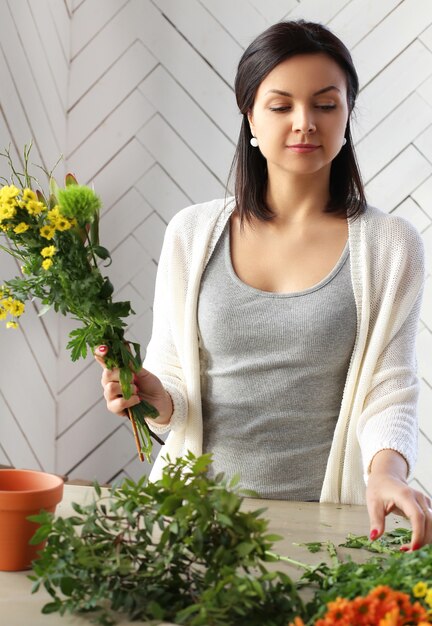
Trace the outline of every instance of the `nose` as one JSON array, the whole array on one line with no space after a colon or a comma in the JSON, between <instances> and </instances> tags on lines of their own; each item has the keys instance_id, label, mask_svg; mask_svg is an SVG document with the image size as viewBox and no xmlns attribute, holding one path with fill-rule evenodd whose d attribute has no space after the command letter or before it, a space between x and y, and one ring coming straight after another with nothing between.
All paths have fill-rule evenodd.
<instances>
[{"instance_id":1,"label":"nose","mask_svg":"<svg viewBox=\"0 0 432 626\"><path fill-rule=\"evenodd\" d=\"M298 107L293 117L293 131L299 133L305 134L309 134L315 132L316 128L314 121L312 112L305 107Z\"/></svg>"}]
</instances>

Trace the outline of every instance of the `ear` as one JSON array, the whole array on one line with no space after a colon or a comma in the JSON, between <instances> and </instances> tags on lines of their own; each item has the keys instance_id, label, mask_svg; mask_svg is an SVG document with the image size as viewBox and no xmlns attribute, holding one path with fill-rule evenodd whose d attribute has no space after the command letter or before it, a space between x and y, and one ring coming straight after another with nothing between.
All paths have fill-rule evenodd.
<instances>
[{"instance_id":1,"label":"ear","mask_svg":"<svg viewBox=\"0 0 432 626\"><path fill-rule=\"evenodd\" d=\"M253 111L251 110L249 110L247 114L248 121L250 126L251 133L254 137L255 136L253 118Z\"/></svg>"}]
</instances>

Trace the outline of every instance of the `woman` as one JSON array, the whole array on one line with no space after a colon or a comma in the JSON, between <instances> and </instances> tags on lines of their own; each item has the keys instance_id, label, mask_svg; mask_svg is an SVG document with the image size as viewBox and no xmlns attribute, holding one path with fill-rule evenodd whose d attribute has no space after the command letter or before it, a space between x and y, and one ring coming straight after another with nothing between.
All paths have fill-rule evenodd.
<instances>
[{"instance_id":1,"label":"woman","mask_svg":"<svg viewBox=\"0 0 432 626\"><path fill-rule=\"evenodd\" d=\"M235 160L235 197L196 205L179 212L167 227L156 283L153 332L142 371L136 377L133 395L127 402L121 395L117 371L104 370L102 381L109 410L121 414L142 397L157 407L161 417L147 422L158 433L171 429L163 455L174 457L189 449L196 454L211 451L214 472L241 473L242 486L255 489L262 497L368 504L372 539L383 534L386 514L397 511L410 519L413 529L412 542L403 549L415 549L432 540L431 501L406 483L415 460L417 435L416 406L418 392L414 348L424 278L423 251L420 236L408 222L367 206L349 129L359 83L349 52L339 39L321 25L300 21L275 24L259 36L246 50L239 64L234 90L243 119ZM159 478L164 461L160 454L150 476Z\"/></svg>"}]
</instances>

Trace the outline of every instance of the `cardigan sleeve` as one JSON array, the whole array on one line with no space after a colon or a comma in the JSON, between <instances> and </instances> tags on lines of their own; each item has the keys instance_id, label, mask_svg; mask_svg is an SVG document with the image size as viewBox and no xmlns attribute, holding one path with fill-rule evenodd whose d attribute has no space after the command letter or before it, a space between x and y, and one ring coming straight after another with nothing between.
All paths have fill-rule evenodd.
<instances>
[{"instance_id":1,"label":"cardigan sleeve","mask_svg":"<svg viewBox=\"0 0 432 626\"><path fill-rule=\"evenodd\" d=\"M390 255L383 266L375 265L374 270L386 275L385 283L378 281L380 294L373 299L371 314L373 322L369 340L371 345L380 343L380 348L357 428L357 434L361 448L365 482L367 483L368 476L373 458L381 449L393 449L405 457L411 475L417 458L418 432L417 405L419 390L419 380L417 375L416 340L424 283L424 251L420 235L411 227L404 228L406 237L404 241L396 241L396 245L403 245L399 252L399 257L395 260L396 255L390 248ZM396 237L401 230L399 227L396 231Z\"/></svg>"},{"instance_id":2,"label":"cardigan sleeve","mask_svg":"<svg viewBox=\"0 0 432 626\"><path fill-rule=\"evenodd\" d=\"M178 261L177 239L175 233L175 217L168 226L165 235L157 271L153 309L153 322L151 339L148 345L143 365L147 369L160 378L164 387L171 397L174 409L170 421L167 425L159 426L150 419L146 420L151 430L159 434L165 433L170 429L174 431L179 430L184 427L188 409L188 405L183 372L173 334L174 316L179 316L179 303L176 295L179 289L179 285L172 282L176 280L178 267L174 267Z\"/></svg>"}]
</instances>

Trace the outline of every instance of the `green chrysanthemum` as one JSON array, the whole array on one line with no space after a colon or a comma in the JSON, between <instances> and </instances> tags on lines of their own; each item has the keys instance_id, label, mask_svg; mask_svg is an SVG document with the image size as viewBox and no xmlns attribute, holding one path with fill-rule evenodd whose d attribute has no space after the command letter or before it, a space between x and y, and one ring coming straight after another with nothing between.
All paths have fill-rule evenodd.
<instances>
[{"instance_id":1,"label":"green chrysanthemum","mask_svg":"<svg viewBox=\"0 0 432 626\"><path fill-rule=\"evenodd\" d=\"M71 219L75 218L81 226L90 223L94 220L96 214L101 205L101 200L91 189L85 186L77 185L69 185L64 189L58 190L58 196L61 214L66 217Z\"/></svg>"}]
</instances>

